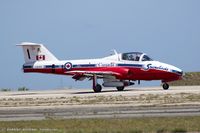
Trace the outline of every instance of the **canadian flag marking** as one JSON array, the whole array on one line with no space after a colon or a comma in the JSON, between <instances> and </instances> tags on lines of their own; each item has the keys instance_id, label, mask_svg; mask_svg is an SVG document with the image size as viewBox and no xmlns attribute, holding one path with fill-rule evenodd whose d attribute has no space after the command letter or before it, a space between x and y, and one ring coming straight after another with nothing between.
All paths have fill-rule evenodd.
<instances>
[{"instance_id":1,"label":"canadian flag marking","mask_svg":"<svg viewBox=\"0 0 200 133\"><path fill-rule=\"evenodd\" d=\"M41 61L41 60L45 60L45 55L37 55L36 58L36 60Z\"/></svg>"}]
</instances>

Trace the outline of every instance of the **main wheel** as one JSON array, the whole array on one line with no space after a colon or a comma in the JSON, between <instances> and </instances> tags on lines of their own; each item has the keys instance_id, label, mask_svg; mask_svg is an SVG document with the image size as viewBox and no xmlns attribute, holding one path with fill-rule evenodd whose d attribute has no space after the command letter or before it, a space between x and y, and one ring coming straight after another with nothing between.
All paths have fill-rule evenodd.
<instances>
[{"instance_id":1,"label":"main wheel","mask_svg":"<svg viewBox=\"0 0 200 133\"><path fill-rule=\"evenodd\" d=\"M169 89L169 85L166 83L165 82L162 86L164 90L168 90Z\"/></svg>"},{"instance_id":2,"label":"main wheel","mask_svg":"<svg viewBox=\"0 0 200 133\"><path fill-rule=\"evenodd\" d=\"M94 87L93 88L94 92L101 92L102 88L100 84L98 84Z\"/></svg>"},{"instance_id":3,"label":"main wheel","mask_svg":"<svg viewBox=\"0 0 200 133\"><path fill-rule=\"evenodd\" d=\"M118 91L123 91L124 90L124 86L120 87L116 87Z\"/></svg>"}]
</instances>

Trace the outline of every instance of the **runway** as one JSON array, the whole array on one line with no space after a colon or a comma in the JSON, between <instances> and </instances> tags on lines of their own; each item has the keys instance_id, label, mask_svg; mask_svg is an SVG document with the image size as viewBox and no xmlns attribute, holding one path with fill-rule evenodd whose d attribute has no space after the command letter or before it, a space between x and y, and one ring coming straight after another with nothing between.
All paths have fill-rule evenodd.
<instances>
[{"instance_id":1,"label":"runway","mask_svg":"<svg viewBox=\"0 0 200 133\"><path fill-rule=\"evenodd\" d=\"M145 117L163 117L184 116L195 116L200 115L200 106L192 106L186 105L188 106L184 106L162 107L143 107L121 106L104 106L98 107L99 106L94 106L66 107L58 107L50 108L52 107L40 108L32 108L34 107L26 108L22 108L18 109L14 108L7 110L1 109L0 112L0 120L3 121L8 121L29 120L34 120L55 119L69 119L90 118L124 118Z\"/></svg>"},{"instance_id":2,"label":"runway","mask_svg":"<svg viewBox=\"0 0 200 133\"><path fill-rule=\"evenodd\" d=\"M200 86L183 86L181 87L171 87L170 90L162 90L161 87L135 88L129 88L125 91L121 92L116 91L115 88L105 89L100 93L95 93L91 90L85 89L77 90L77 89L45 91L12 92L0 92L0 121L27 120L57 119L85 118L119 118L142 117L150 117L183 116L193 116L200 115Z\"/></svg>"}]
</instances>

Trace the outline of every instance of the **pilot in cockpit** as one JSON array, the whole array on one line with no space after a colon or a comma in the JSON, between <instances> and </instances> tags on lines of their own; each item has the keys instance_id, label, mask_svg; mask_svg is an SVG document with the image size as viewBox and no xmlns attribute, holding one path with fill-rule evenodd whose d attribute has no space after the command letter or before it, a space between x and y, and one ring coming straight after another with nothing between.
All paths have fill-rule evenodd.
<instances>
[{"instance_id":1,"label":"pilot in cockpit","mask_svg":"<svg viewBox=\"0 0 200 133\"><path fill-rule=\"evenodd\" d=\"M139 57L140 58L137 54L135 61L139 61Z\"/></svg>"},{"instance_id":2,"label":"pilot in cockpit","mask_svg":"<svg viewBox=\"0 0 200 133\"><path fill-rule=\"evenodd\" d=\"M128 60L133 61L135 61L134 54L133 56L132 54L128 56Z\"/></svg>"}]
</instances>

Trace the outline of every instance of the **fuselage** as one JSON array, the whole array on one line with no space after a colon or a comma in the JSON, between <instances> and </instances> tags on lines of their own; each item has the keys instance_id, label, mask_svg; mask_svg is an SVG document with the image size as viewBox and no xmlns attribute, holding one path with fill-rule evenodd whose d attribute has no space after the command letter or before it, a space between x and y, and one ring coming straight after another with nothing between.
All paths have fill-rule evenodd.
<instances>
[{"instance_id":1,"label":"fuselage","mask_svg":"<svg viewBox=\"0 0 200 133\"><path fill-rule=\"evenodd\" d=\"M73 75L73 71L82 71L109 72L118 73L115 77L120 80L160 80L163 82L168 82L176 80L181 79L183 72L182 70L174 66L164 63L161 62L148 59L142 59L145 58L146 54L140 53L139 59L135 60L127 59L122 56L126 56L122 54L117 54L109 56L104 58L94 59L72 60L49 61L44 61L40 62L40 61L32 63L27 63L23 65L23 69L25 73L30 72L45 73L52 74L69 75ZM69 72L72 71L72 73Z\"/></svg>"}]
</instances>

